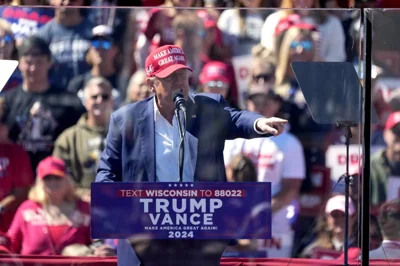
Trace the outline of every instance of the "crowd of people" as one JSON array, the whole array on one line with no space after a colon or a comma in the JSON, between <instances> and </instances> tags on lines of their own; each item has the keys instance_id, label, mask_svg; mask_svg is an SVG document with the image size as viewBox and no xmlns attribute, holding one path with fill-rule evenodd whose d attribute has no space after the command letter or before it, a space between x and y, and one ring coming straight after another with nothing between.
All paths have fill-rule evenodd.
<instances>
[{"instance_id":1,"label":"crowd of people","mask_svg":"<svg viewBox=\"0 0 400 266\"><path fill-rule=\"evenodd\" d=\"M361 14L356 10L333 11L329 9L310 10L310 8L347 8L358 4L388 6L397 3L385 1L295 0L239 0L235 1L147 0L126 3L104 0L17 0L0 5L0 60L18 60L19 65L0 93L0 233L0 251L25 255L52 255L111 256L116 254L115 240L99 241L90 238L90 185L95 179L99 159L104 148L111 113L118 108L150 97L146 76L145 59L151 51L164 44L174 44L184 49L187 63L193 71L190 75L191 92L209 92L223 95L230 106L259 113L266 117L281 117L290 121L284 133L276 138L236 139L225 142L224 157L228 182L259 181L272 183L272 240L241 240L233 249L237 251L259 251L269 257L314 257L317 250L343 251L344 235L344 201L343 190L331 195L331 183L323 193L325 212L317 214L302 213L301 196L313 190L320 182L314 176L315 169L326 166L326 151L330 145L344 144L343 131L333 125L319 125L313 120L290 64L295 61L350 62L358 68L362 57L357 45L362 39ZM372 155L371 164L371 255L375 258L400 258L396 245L400 239L400 201L388 188L400 180L400 114L399 95L392 94L389 117L373 130L373 145L382 145L383 149ZM360 245L360 225L358 209L360 173L356 168L352 173L355 181L350 202L350 246L356 248ZM359 144L359 128L354 128L352 143ZM246 58L246 70L237 66L237 58ZM244 80L242 76L247 70L249 78Z\"/></svg>"}]
</instances>

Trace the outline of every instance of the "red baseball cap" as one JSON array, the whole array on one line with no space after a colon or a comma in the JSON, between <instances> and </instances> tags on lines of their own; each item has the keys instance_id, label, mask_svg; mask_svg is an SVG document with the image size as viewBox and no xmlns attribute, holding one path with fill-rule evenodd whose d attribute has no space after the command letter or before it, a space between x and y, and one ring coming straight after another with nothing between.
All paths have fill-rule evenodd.
<instances>
[{"instance_id":1,"label":"red baseball cap","mask_svg":"<svg viewBox=\"0 0 400 266\"><path fill-rule=\"evenodd\" d=\"M202 85L210 81L221 81L230 84L232 83L229 77L229 72L228 65L222 62L216 61L211 61L204 65L200 74L199 79Z\"/></svg>"},{"instance_id":2,"label":"red baseball cap","mask_svg":"<svg viewBox=\"0 0 400 266\"><path fill-rule=\"evenodd\" d=\"M400 123L400 111L396 111L398 112L391 113L387 119L386 122L385 126L385 130L389 130L396 126L396 125Z\"/></svg>"},{"instance_id":3,"label":"red baseball cap","mask_svg":"<svg viewBox=\"0 0 400 266\"><path fill-rule=\"evenodd\" d=\"M155 76L160 78L164 78L168 76L175 71L179 69L189 69L187 70L192 71L186 64L186 57L183 50L179 47L174 45L164 45L152 51L146 59L145 64L145 69L147 77L153 77Z\"/></svg>"},{"instance_id":4,"label":"red baseball cap","mask_svg":"<svg viewBox=\"0 0 400 266\"><path fill-rule=\"evenodd\" d=\"M37 167L37 177L41 179L42 179L46 176L51 175L57 176L62 178L66 176L66 166L64 161L58 158L57 158L50 156L41 161Z\"/></svg>"}]
</instances>

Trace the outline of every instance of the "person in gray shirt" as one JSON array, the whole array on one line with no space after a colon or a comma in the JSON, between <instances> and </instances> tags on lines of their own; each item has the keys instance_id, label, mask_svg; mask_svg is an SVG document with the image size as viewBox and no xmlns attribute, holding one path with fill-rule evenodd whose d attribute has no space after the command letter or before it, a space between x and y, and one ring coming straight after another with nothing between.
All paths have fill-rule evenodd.
<instances>
[{"instance_id":1,"label":"person in gray shirt","mask_svg":"<svg viewBox=\"0 0 400 266\"><path fill-rule=\"evenodd\" d=\"M82 15L82 10L75 6L84 6L84 0L67 1L59 0L50 0L51 4L55 7L55 17L40 29L36 34L47 42L52 53L54 62L50 75L52 82L56 82L56 84L65 89L71 79L81 73L87 72L90 68L85 59L86 54L90 46L90 39L92 34L93 24L86 18Z\"/></svg>"}]
</instances>

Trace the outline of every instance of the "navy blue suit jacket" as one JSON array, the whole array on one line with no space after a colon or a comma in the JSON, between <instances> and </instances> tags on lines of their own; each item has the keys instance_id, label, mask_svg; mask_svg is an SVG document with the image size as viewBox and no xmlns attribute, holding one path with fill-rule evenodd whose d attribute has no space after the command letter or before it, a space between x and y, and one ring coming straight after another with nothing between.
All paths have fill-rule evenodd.
<instances>
[{"instance_id":1,"label":"navy blue suit jacket","mask_svg":"<svg viewBox=\"0 0 400 266\"><path fill-rule=\"evenodd\" d=\"M187 137L196 139L193 141L189 139L189 147L185 147L185 151L190 153L191 162L195 170L194 181L226 181L226 176L223 155L224 144L226 139L266 137L271 135L260 135L254 131L254 123L257 119L263 117L258 114L247 111L239 111L228 106L223 97L217 94L201 93L197 94L190 94L187 103ZM122 107L111 115L110 123L106 146L99 163L98 171L95 182L156 182L154 103L154 96L142 101ZM119 241L118 250L119 265L123 265L122 260L129 261L132 266L132 260L128 259L129 254L121 254L133 249L127 246L127 242Z\"/></svg>"}]
</instances>

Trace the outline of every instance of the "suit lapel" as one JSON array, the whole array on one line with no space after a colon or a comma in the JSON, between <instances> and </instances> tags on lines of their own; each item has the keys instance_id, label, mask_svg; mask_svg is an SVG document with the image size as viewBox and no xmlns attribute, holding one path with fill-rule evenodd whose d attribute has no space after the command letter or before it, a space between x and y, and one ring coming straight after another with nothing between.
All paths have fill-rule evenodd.
<instances>
[{"instance_id":1,"label":"suit lapel","mask_svg":"<svg viewBox=\"0 0 400 266\"><path fill-rule=\"evenodd\" d=\"M140 138L141 154L137 155L143 157L143 161L145 165L146 170L149 183L150 182L155 182L156 178L155 177L155 167L156 169L155 160L155 140L154 117L154 110L153 103L153 98L147 102L147 106L142 110L142 116L139 121Z\"/></svg>"}]
</instances>

